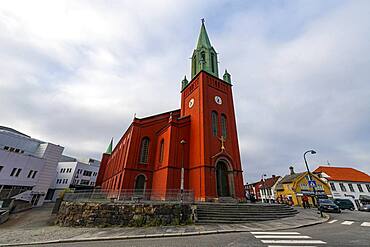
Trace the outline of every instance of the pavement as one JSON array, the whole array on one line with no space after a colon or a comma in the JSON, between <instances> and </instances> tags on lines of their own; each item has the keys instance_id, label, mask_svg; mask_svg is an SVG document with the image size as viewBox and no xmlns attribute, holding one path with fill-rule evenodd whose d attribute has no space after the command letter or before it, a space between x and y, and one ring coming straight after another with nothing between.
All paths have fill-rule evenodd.
<instances>
[{"instance_id":1,"label":"pavement","mask_svg":"<svg viewBox=\"0 0 370 247\"><path fill-rule=\"evenodd\" d=\"M74 242L68 242L47 244L42 246L47 246L73 247L80 246L94 247L107 246L111 247L126 246L147 247L145 246L172 247L195 246L225 246L232 247L255 246L274 247L315 246L328 247L347 246L366 247L370 246L370 227L363 223L370 222L370 213L344 211L340 214L330 214L330 220L323 223L319 224L286 230L258 231L225 233L185 236L176 236L164 238L146 238L105 240ZM350 224L344 223L349 221L354 222Z\"/></svg>"},{"instance_id":2,"label":"pavement","mask_svg":"<svg viewBox=\"0 0 370 247\"><path fill-rule=\"evenodd\" d=\"M141 227L143 228L125 227L95 228L83 228L61 227L52 225L50 218L51 209L51 205L46 205L45 207L37 208L11 216L8 222L0 225L0 246L17 246L49 244L55 246L62 244L74 244L74 246L84 243L91 245L93 241L127 240L142 239L156 239L166 237L175 237L196 236L198 237L206 235L223 234L221 235L236 233L264 231L274 231L283 230L318 224L328 221L329 217L320 218L316 210L310 209L305 210L298 208L299 213L295 216L276 220L255 222L251 222L240 224L205 224L199 225L197 224L182 226Z\"/></svg>"}]
</instances>

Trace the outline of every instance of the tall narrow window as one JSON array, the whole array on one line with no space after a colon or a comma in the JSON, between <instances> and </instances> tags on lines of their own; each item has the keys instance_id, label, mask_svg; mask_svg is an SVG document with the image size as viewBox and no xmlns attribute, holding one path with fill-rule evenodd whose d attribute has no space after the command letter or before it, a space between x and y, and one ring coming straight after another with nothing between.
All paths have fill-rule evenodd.
<instances>
[{"instance_id":1,"label":"tall narrow window","mask_svg":"<svg viewBox=\"0 0 370 247\"><path fill-rule=\"evenodd\" d=\"M144 137L142 140L141 145L140 155L140 159L139 163L142 164L147 164L148 162L149 145L149 139L148 137Z\"/></svg>"},{"instance_id":2,"label":"tall narrow window","mask_svg":"<svg viewBox=\"0 0 370 247\"><path fill-rule=\"evenodd\" d=\"M226 117L223 113L221 116L221 127L222 135L225 139L227 136L227 124Z\"/></svg>"},{"instance_id":3,"label":"tall narrow window","mask_svg":"<svg viewBox=\"0 0 370 247\"><path fill-rule=\"evenodd\" d=\"M164 150L164 139L162 139L160 143L160 149L159 162L163 162Z\"/></svg>"},{"instance_id":4,"label":"tall narrow window","mask_svg":"<svg viewBox=\"0 0 370 247\"><path fill-rule=\"evenodd\" d=\"M30 170L28 174L27 178L30 178L32 173L33 173L33 170Z\"/></svg>"},{"instance_id":5,"label":"tall narrow window","mask_svg":"<svg viewBox=\"0 0 370 247\"><path fill-rule=\"evenodd\" d=\"M211 53L211 68L212 72L215 72L215 63L214 59L215 59L214 53Z\"/></svg>"},{"instance_id":6,"label":"tall narrow window","mask_svg":"<svg viewBox=\"0 0 370 247\"><path fill-rule=\"evenodd\" d=\"M357 184L357 185L359 192L364 192L361 184Z\"/></svg>"},{"instance_id":7,"label":"tall narrow window","mask_svg":"<svg viewBox=\"0 0 370 247\"><path fill-rule=\"evenodd\" d=\"M336 188L334 183L329 183L331 187L332 191L336 191Z\"/></svg>"},{"instance_id":8,"label":"tall narrow window","mask_svg":"<svg viewBox=\"0 0 370 247\"><path fill-rule=\"evenodd\" d=\"M196 71L196 55L194 55L193 60L192 67L193 65L193 76L195 76L197 72Z\"/></svg>"},{"instance_id":9,"label":"tall narrow window","mask_svg":"<svg viewBox=\"0 0 370 247\"><path fill-rule=\"evenodd\" d=\"M217 112L213 111L212 112L212 132L214 136L217 136L218 130L218 116Z\"/></svg>"},{"instance_id":10,"label":"tall narrow window","mask_svg":"<svg viewBox=\"0 0 370 247\"><path fill-rule=\"evenodd\" d=\"M341 190L341 191L346 192L346 188L343 183L339 183Z\"/></svg>"},{"instance_id":11,"label":"tall narrow window","mask_svg":"<svg viewBox=\"0 0 370 247\"><path fill-rule=\"evenodd\" d=\"M206 60L205 53L203 50L201 53L201 62L202 60L205 64Z\"/></svg>"},{"instance_id":12,"label":"tall narrow window","mask_svg":"<svg viewBox=\"0 0 370 247\"><path fill-rule=\"evenodd\" d=\"M15 177L18 177L22 169L18 168L17 173L16 171Z\"/></svg>"},{"instance_id":13,"label":"tall narrow window","mask_svg":"<svg viewBox=\"0 0 370 247\"><path fill-rule=\"evenodd\" d=\"M10 176L13 176L17 170L17 168L13 168L12 172L11 172Z\"/></svg>"},{"instance_id":14,"label":"tall narrow window","mask_svg":"<svg viewBox=\"0 0 370 247\"><path fill-rule=\"evenodd\" d=\"M348 186L351 192L354 192L354 189L352 184L348 184Z\"/></svg>"}]
</instances>

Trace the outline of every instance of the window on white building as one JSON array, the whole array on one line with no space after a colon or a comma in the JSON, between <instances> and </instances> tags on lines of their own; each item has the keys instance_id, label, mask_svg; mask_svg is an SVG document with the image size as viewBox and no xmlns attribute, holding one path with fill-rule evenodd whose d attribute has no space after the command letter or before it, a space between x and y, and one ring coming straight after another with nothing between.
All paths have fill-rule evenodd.
<instances>
[{"instance_id":1,"label":"window on white building","mask_svg":"<svg viewBox=\"0 0 370 247\"><path fill-rule=\"evenodd\" d=\"M33 180L34 179L38 171L34 171L33 175L32 176Z\"/></svg>"},{"instance_id":2,"label":"window on white building","mask_svg":"<svg viewBox=\"0 0 370 247\"><path fill-rule=\"evenodd\" d=\"M89 180L84 180L82 179L80 183L82 185L89 185Z\"/></svg>"},{"instance_id":3,"label":"window on white building","mask_svg":"<svg viewBox=\"0 0 370 247\"><path fill-rule=\"evenodd\" d=\"M332 191L336 191L336 188L334 183L329 183L332 190Z\"/></svg>"},{"instance_id":4,"label":"window on white building","mask_svg":"<svg viewBox=\"0 0 370 247\"><path fill-rule=\"evenodd\" d=\"M370 184L366 184L366 189L367 187L368 192L370 192ZM0 170L1 172L1 168Z\"/></svg>"},{"instance_id":5,"label":"window on white building","mask_svg":"<svg viewBox=\"0 0 370 247\"><path fill-rule=\"evenodd\" d=\"M352 184L348 184L348 186L351 192L354 192L354 189Z\"/></svg>"},{"instance_id":6,"label":"window on white building","mask_svg":"<svg viewBox=\"0 0 370 247\"><path fill-rule=\"evenodd\" d=\"M339 183L341 190L341 191L346 192L346 189L343 183Z\"/></svg>"},{"instance_id":7,"label":"window on white building","mask_svg":"<svg viewBox=\"0 0 370 247\"><path fill-rule=\"evenodd\" d=\"M30 170L27 176L27 178L30 178L32 173L33 173L33 170Z\"/></svg>"},{"instance_id":8,"label":"window on white building","mask_svg":"<svg viewBox=\"0 0 370 247\"><path fill-rule=\"evenodd\" d=\"M17 170L17 168L13 168L12 172L11 172L10 176L14 176L14 175Z\"/></svg>"},{"instance_id":9,"label":"window on white building","mask_svg":"<svg viewBox=\"0 0 370 247\"><path fill-rule=\"evenodd\" d=\"M83 175L86 176L91 176L92 174L92 172L90 171L84 170Z\"/></svg>"},{"instance_id":10,"label":"window on white building","mask_svg":"<svg viewBox=\"0 0 370 247\"><path fill-rule=\"evenodd\" d=\"M364 192L361 184L357 184L357 186L359 190L359 192Z\"/></svg>"},{"instance_id":11,"label":"window on white building","mask_svg":"<svg viewBox=\"0 0 370 247\"><path fill-rule=\"evenodd\" d=\"M0 173L2 171L4 166L0 166Z\"/></svg>"}]
</instances>

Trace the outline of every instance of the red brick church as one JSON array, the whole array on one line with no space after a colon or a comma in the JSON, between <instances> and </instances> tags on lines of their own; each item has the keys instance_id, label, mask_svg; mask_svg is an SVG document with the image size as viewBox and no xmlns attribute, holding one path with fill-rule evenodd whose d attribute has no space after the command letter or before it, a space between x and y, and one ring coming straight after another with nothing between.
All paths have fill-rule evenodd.
<instances>
[{"instance_id":1,"label":"red brick church","mask_svg":"<svg viewBox=\"0 0 370 247\"><path fill-rule=\"evenodd\" d=\"M219 78L217 54L208 37L204 23L202 22L200 33L197 44L192 56L191 73L191 80L187 81L186 76L181 85L181 109L143 118L135 118L113 150L110 146L102 158L101 165L96 185L108 190L147 190L165 193L174 189L192 190L196 201L217 201L221 199L231 197L242 201L245 197L243 179L234 109L231 78L230 74L226 70L222 79Z\"/></svg>"}]
</instances>

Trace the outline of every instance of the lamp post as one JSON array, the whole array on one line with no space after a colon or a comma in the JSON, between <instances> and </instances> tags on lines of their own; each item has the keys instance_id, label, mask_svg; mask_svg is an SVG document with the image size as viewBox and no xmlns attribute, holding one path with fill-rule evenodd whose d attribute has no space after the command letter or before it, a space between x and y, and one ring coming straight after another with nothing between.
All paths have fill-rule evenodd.
<instances>
[{"instance_id":1,"label":"lamp post","mask_svg":"<svg viewBox=\"0 0 370 247\"><path fill-rule=\"evenodd\" d=\"M263 198L262 197L262 192L264 192L266 198L266 193L265 192L267 191L264 191L265 186L264 181L264 177L268 176L266 174L262 174L261 178L262 182L262 186L261 195L262 202L264 202Z\"/></svg>"},{"instance_id":2,"label":"lamp post","mask_svg":"<svg viewBox=\"0 0 370 247\"><path fill-rule=\"evenodd\" d=\"M305 152L303 156L304 158L305 163L308 174L308 177L310 181L313 181L312 178L308 165L306 158L306 154L310 153L311 154L316 154L316 151L312 150L309 150ZM318 200L316 190L314 186L313 187L314 197L316 201L318 209L319 209L321 217L323 217L323 215L319 205L319 201Z\"/></svg>"},{"instance_id":3,"label":"lamp post","mask_svg":"<svg viewBox=\"0 0 370 247\"><path fill-rule=\"evenodd\" d=\"M184 185L184 151L186 150L184 150L186 142L185 140L181 140L180 143L182 147L181 162L181 183L180 187L181 199L181 204L183 201Z\"/></svg>"}]
</instances>

